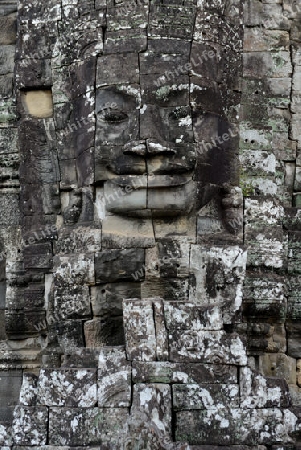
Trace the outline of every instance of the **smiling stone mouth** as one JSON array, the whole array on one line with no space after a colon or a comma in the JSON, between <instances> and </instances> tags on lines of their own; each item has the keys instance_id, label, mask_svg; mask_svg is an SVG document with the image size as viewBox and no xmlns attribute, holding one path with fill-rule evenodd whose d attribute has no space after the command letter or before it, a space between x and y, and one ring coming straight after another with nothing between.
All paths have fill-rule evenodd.
<instances>
[{"instance_id":1,"label":"smiling stone mouth","mask_svg":"<svg viewBox=\"0 0 301 450\"><path fill-rule=\"evenodd\" d=\"M192 181L193 177L192 171L188 173L179 175L168 174L162 175L151 174L139 175L120 176L110 180L114 184L120 187L125 189L130 187L134 190L145 189L170 188L182 186Z\"/></svg>"}]
</instances>

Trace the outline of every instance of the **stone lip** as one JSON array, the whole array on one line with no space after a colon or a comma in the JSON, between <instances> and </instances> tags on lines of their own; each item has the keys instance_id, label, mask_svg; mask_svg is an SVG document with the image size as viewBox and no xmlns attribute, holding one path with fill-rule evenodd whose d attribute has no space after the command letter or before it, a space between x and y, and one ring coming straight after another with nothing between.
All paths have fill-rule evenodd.
<instances>
[{"instance_id":1,"label":"stone lip","mask_svg":"<svg viewBox=\"0 0 301 450\"><path fill-rule=\"evenodd\" d=\"M5 16L15 12L17 12L17 1L15 0L9 0L7 1L2 1L0 5L0 16Z\"/></svg>"}]
</instances>

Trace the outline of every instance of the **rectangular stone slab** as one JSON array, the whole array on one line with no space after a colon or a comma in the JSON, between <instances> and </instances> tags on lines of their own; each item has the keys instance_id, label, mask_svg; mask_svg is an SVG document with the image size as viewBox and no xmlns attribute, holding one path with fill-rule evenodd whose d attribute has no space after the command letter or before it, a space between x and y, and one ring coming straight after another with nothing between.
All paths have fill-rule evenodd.
<instances>
[{"instance_id":1,"label":"rectangular stone slab","mask_svg":"<svg viewBox=\"0 0 301 450\"><path fill-rule=\"evenodd\" d=\"M191 384L174 384L172 388L173 402L173 408L176 410L183 410L212 409L216 408L216 405L223 404L233 408L238 408L240 404L239 401L239 386L236 384L216 384L212 385L208 384L207 385Z\"/></svg>"},{"instance_id":2,"label":"rectangular stone slab","mask_svg":"<svg viewBox=\"0 0 301 450\"><path fill-rule=\"evenodd\" d=\"M96 282L105 283L119 281L134 281L132 274L135 274L138 270L139 274L143 267L144 261L144 250L140 249L127 249L123 250L106 250L95 255L95 270ZM140 279L143 278L143 273L137 277Z\"/></svg>"},{"instance_id":3,"label":"rectangular stone slab","mask_svg":"<svg viewBox=\"0 0 301 450\"><path fill-rule=\"evenodd\" d=\"M49 414L49 444L56 446L74 446L101 445L114 445L118 448L122 448L122 444L125 436L126 424L128 417L128 410L125 408L64 408L51 408Z\"/></svg>"},{"instance_id":4,"label":"rectangular stone slab","mask_svg":"<svg viewBox=\"0 0 301 450\"><path fill-rule=\"evenodd\" d=\"M227 383L232 384L238 382L237 373L237 367L235 366L216 364L189 363L151 362L147 362L133 361L133 366L132 375L134 383L185 383L193 384L196 383L200 384Z\"/></svg>"},{"instance_id":5,"label":"rectangular stone slab","mask_svg":"<svg viewBox=\"0 0 301 450\"><path fill-rule=\"evenodd\" d=\"M42 369L40 373L37 388L37 405L54 406L82 407L86 408L95 406L97 399L96 369Z\"/></svg>"},{"instance_id":6,"label":"rectangular stone slab","mask_svg":"<svg viewBox=\"0 0 301 450\"><path fill-rule=\"evenodd\" d=\"M104 347L100 352L99 356L98 371L98 407L105 407L116 408L125 407L131 407L131 363L126 360L126 354L123 347Z\"/></svg>"}]
</instances>

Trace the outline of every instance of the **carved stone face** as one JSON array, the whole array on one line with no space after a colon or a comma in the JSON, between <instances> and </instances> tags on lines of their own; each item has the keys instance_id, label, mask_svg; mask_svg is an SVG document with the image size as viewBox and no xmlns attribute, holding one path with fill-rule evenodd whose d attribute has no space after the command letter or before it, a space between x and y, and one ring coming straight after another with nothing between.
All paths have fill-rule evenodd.
<instances>
[{"instance_id":1,"label":"carved stone face","mask_svg":"<svg viewBox=\"0 0 301 450\"><path fill-rule=\"evenodd\" d=\"M229 125L225 117L219 91L215 83L192 75L201 67L201 62L189 60L187 42L175 41L163 43L159 50L159 41L154 41L149 47L148 51L140 54L109 55L99 59L97 82L96 109L97 120L95 178L96 182L104 182L104 195L106 202L106 210L110 213L140 217L162 217L176 215L188 215L207 202L215 188L228 181L230 174L229 151L234 134L223 141L220 136L229 132ZM113 69L118 58L122 70L119 81Z\"/></svg>"}]
</instances>

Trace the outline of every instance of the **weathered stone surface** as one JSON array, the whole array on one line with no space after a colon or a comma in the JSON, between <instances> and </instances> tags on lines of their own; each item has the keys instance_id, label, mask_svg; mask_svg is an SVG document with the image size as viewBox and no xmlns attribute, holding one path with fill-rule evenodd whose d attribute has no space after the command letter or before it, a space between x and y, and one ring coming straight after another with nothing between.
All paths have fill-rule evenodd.
<instances>
[{"instance_id":1,"label":"weathered stone surface","mask_svg":"<svg viewBox=\"0 0 301 450\"><path fill-rule=\"evenodd\" d=\"M238 385L230 385L232 384L224 385L212 385L208 384L203 386L198 384L174 384L172 388L173 402L173 408L176 410L182 410L215 409L218 404L227 404L228 407L233 408L239 407L239 389Z\"/></svg>"},{"instance_id":2,"label":"weathered stone surface","mask_svg":"<svg viewBox=\"0 0 301 450\"><path fill-rule=\"evenodd\" d=\"M98 252L101 248L101 229L95 228L85 227L80 225L77 227L67 227L60 229L58 239L55 244L56 253L64 253L69 254L74 253L78 253L82 252L83 247L88 253Z\"/></svg>"},{"instance_id":3,"label":"weathered stone surface","mask_svg":"<svg viewBox=\"0 0 301 450\"><path fill-rule=\"evenodd\" d=\"M227 298L229 301L228 305L223 312L223 323L230 323L240 307L242 299L242 281L244 278L247 252L238 246L235 246L221 249L217 247L208 248L200 246L191 246L191 253L190 270L195 281L191 283L189 297L191 302L202 305L207 305L213 302L221 304L226 304Z\"/></svg>"},{"instance_id":4,"label":"weathered stone surface","mask_svg":"<svg viewBox=\"0 0 301 450\"><path fill-rule=\"evenodd\" d=\"M85 254L81 253L76 255L62 256L58 256L54 258L55 281L58 286L66 284L70 285L84 283L90 284L94 284L94 254Z\"/></svg>"},{"instance_id":5,"label":"weathered stone surface","mask_svg":"<svg viewBox=\"0 0 301 450\"><path fill-rule=\"evenodd\" d=\"M237 409L217 408L203 411L183 411L177 413L177 428L176 439L194 444L202 444L217 445L221 439L223 443L228 445L239 444L251 445L260 444L268 444L272 442L279 442L287 443L291 441L289 435L293 430L298 418L289 410L284 408L283 412L278 409L273 408L267 409L253 409L245 410Z\"/></svg>"},{"instance_id":6,"label":"weathered stone surface","mask_svg":"<svg viewBox=\"0 0 301 450\"><path fill-rule=\"evenodd\" d=\"M295 384L296 380L296 360L284 354L265 354L259 356L259 369L261 374L267 377L275 377L284 379L288 384Z\"/></svg>"},{"instance_id":7,"label":"weathered stone surface","mask_svg":"<svg viewBox=\"0 0 301 450\"><path fill-rule=\"evenodd\" d=\"M131 363L126 360L126 354L123 347L104 347L100 352L99 356L98 373L98 407L109 407L113 408L128 407L131 405Z\"/></svg>"},{"instance_id":8,"label":"weathered stone surface","mask_svg":"<svg viewBox=\"0 0 301 450\"><path fill-rule=\"evenodd\" d=\"M139 284L134 282L134 278L131 282L123 282L109 283L96 286L91 288L91 301L93 313L96 316L101 316L103 317L108 315L113 316L118 316L122 315L122 302L124 298L139 298L140 296L141 288Z\"/></svg>"},{"instance_id":9,"label":"weathered stone surface","mask_svg":"<svg viewBox=\"0 0 301 450\"><path fill-rule=\"evenodd\" d=\"M95 259L95 276L97 282L103 283L126 280L127 281L133 281L133 278L132 274L138 273L138 279L143 278L143 272L140 276L140 272L143 268L144 260L144 251L141 249L126 249L124 250L106 250L100 254L96 254Z\"/></svg>"},{"instance_id":10,"label":"weathered stone surface","mask_svg":"<svg viewBox=\"0 0 301 450\"><path fill-rule=\"evenodd\" d=\"M164 311L166 326L170 334L182 328L184 330L190 329L197 333L200 331L208 330L217 331L223 329L222 310L217 306L197 306L192 303L182 302L164 302Z\"/></svg>"},{"instance_id":11,"label":"weathered stone surface","mask_svg":"<svg viewBox=\"0 0 301 450\"><path fill-rule=\"evenodd\" d=\"M170 361L177 362L183 361L208 363L233 364L246 365L247 361L244 345L242 341L238 335L228 335L222 331L199 331L196 335L195 330L178 328L170 336L169 346L170 348Z\"/></svg>"},{"instance_id":12,"label":"weathered stone surface","mask_svg":"<svg viewBox=\"0 0 301 450\"><path fill-rule=\"evenodd\" d=\"M253 318L264 322L268 322L270 317L272 316L276 322L283 322L286 316L287 308L287 304L285 295L286 287L283 278L278 276L267 276L264 280L255 273L251 273L245 278L245 283L243 311L244 315L251 319Z\"/></svg>"},{"instance_id":13,"label":"weathered stone surface","mask_svg":"<svg viewBox=\"0 0 301 450\"><path fill-rule=\"evenodd\" d=\"M248 368L242 368L240 371L240 399L241 401L240 406L244 408L257 408L284 407L290 406L290 401L288 387L285 381L281 379L271 378L266 378Z\"/></svg>"},{"instance_id":14,"label":"weathered stone surface","mask_svg":"<svg viewBox=\"0 0 301 450\"><path fill-rule=\"evenodd\" d=\"M48 369L42 369L39 376L37 387L37 404L40 405L51 406L80 407L87 408L95 406L97 399L96 370L90 369L58 369L54 370Z\"/></svg>"},{"instance_id":15,"label":"weathered stone surface","mask_svg":"<svg viewBox=\"0 0 301 450\"><path fill-rule=\"evenodd\" d=\"M113 445L121 447L125 437L126 428L126 424L128 416L128 411L124 408L114 408L110 409L106 408L51 408L49 414L49 432L49 444L55 446L73 446L102 445L104 446Z\"/></svg>"},{"instance_id":16,"label":"weathered stone surface","mask_svg":"<svg viewBox=\"0 0 301 450\"><path fill-rule=\"evenodd\" d=\"M297 323L292 323L288 322L286 326L287 328L287 352L290 357L299 359L301 357L301 353L299 345L299 341L301 334L301 328L299 324Z\"/></svg>"},{"instance_id":17,"label":"weathered stone surface","mask_svg":"<svg viewBox=\"0 0 301 450\"><path fill-rule=\"evenodd\" d=\"M136 299L131 299L123 301L123 309L125 333L127 358L130 360L152 361L156 360L156 352L157 346L155 324L154 319L153 304L151 300L144 300L140 301Z\"/></svg>"},{"instance_id":18,"label":"weathered stone surface","mask_svg":"<svg viewBox=\"0 0 301 450\"><path fill-rule=\"evenodd\" d=\"M84 342L82 322L81 320L65 320L67 321L57 323L54 317L51 322L51 324L55 324L55 331L57 335L57 339L59 344L64 352L71 351L84 346Z\"/></svg>"},{"instance_id":19,"label":"weathered stone surface","mask_svg":"<svg viewBox=\"0 0 301 450\"><path fill-rule=\"evenodd\" d=\"M139 418L140 415L152 423L162 432L163 436L171 434L171 393L169 385L161 384L151 384L149 385L139 384L134 385L133 398L133 405L130 413Z\"/></svg>"},{"instance_id":20,"label":"weathered stone surface","mask_svg":"<svg viewBox=\"0 0 301 450\"><path fill-rule=\"evenodd\" d=\"M98 361L100 349L77 348L72 351L66 353L62 359L62 368L98 368Z\"/></svg>"},{"instance_id":21,"label":"weathered stone surface","mask_svg":"<svg viewBox=\"0 0 301 450\"><path fill-rule=\"evenodd\" d=\"M19 445L45 445L47 440L48 416L48 411L47 407L35 407L17 406L14 411L14 418L12 427L13 443Z\"/></svg>"},{"instance_id":22,"label":"weathered stone surface","mask_svg":"<svg viewBox=\"0 0 301 450\"><path fill-rule=\"evenodd\" d=\"M22 382L22 375L21 371L0 371L0 382L1 390L0 394L1 398L1 407L5 407L12 406L18 404L19 394Z\"/></svg>"},{"instance_id":23,"label":"weathered stone surface","mask_svg":"<svg viewBox=\"0 0 301 450\"><path fill-rule=\"evenodd\" d=\"M133 369L132 372L133 382L138 383L165 383L202 384L225 383L226 381L230 384L237 383L237 368L233 366L217 364L175 363L165 362L147 362L133 361L132 365Z\"/></svg>"},{"instance_id":24,"label":"weathered stone surface","mask_svg":"<svg viewBox=\"0 0 301 450\"><path fill-rule=\"evenodd\" d=\"M21 388L20 393L19 403L22 405L27 406L36 406L37 398L37 390L38 376L33 373L27 372L26 371L23 375L23 379Z\"/></svg>"}]
</instances>

